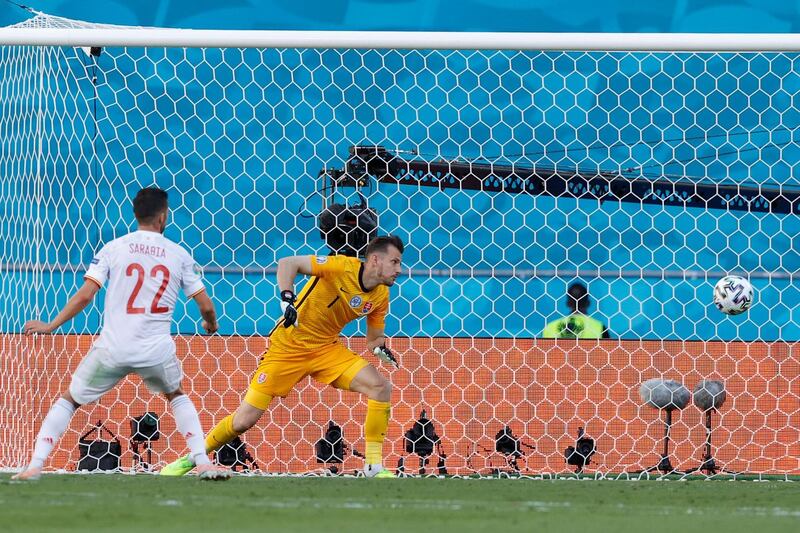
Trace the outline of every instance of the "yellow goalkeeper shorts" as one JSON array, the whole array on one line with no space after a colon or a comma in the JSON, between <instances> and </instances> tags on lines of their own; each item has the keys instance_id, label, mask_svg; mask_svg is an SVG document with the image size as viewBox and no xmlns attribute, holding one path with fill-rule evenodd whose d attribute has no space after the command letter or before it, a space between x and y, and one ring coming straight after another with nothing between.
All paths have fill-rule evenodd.
<instances>
[{"instance_id":1,"label":"yellow goalkeeper shorts","mask_svg":"<svg viewBox=\"0 0 800 533\"><path fill-rule=\"evenodd\" d=\"M259 409L259 398L268 397L285 397L300 380L309 375L318 382L332 385L337 388L348 390L352 379L365 367L369 365L367 361L338 342L325 348L305 353L286 353L270 348L262 357L250 383L246 400Z\"/></svg>"}]
</instances>

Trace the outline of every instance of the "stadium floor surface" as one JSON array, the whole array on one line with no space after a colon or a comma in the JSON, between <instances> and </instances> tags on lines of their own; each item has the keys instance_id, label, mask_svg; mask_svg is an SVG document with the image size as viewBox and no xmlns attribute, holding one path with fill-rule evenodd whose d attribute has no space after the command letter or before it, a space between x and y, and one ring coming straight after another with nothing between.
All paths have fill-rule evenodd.
<instances>
[{"instance_id":1,"label":"stadium floor surface","mask_svg":"<svg viewBox=\"0 0 800 533\"><path fill-rule=\"evenodd\" d=\"M145 475L46 475L36 483L11 483L9 474L0 474L0 531L263 531L435 532L492 531L496 533L514 531L631 531L652 533L661 531L800 532L800 483L772 481L624 481L485 479L398 479L249 477L239 476L225 483L203 482L194 477L167 478Z\"/></svg>"}]
</instances>

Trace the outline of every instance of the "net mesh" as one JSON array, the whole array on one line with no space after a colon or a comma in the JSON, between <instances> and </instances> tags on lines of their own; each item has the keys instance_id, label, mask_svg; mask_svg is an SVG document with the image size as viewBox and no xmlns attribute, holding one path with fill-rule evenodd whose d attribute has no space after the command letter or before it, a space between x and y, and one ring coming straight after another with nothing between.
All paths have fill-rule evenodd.
<instances>
[{"instance_id":1,"label":"net mesh","mask_svg":"<svg viewBox=\"0 0 800 533\"><path fill-rule=\"evenodd\" d=\"M27 461L39 422L101 327L101 300L50 338L19 336L25 319L52 317L79 285L94 250L133 229L130 199L140 187L155 184L170 192L173 219L165 235L183 244L204 268L205 281L220 313L221 336L201 336L196 310L179 303L175 330L189 391L206 429L237 407L279 312L274 272L278 257L327 252L314 218L328 201L358 202L354 188L330 188L330 169L348 169L350 146L382 145L404 165L395 174L371 175L359 190L379 214L381 233L398 233L406 242L406 273L394 288L387 330L403 366L389 373L396 388L386 450L392 468L402 457L407 472L419 473L417 454L407 457L405 433L424 410L440 438L439 448L423 458L425 473L437 472L440 455L449 474L566 472L564 449L574 445L581 427L598 447L586 471L602 473L639 471L660 461L665 415L642 400L638 387L651 377L676 380L691 390L703 378L724 382L728 401L712 415L715 458L732 470L766 474L800 474L800 361L797 354L798 257L796 203L782 212L762 196L748 209L737 192L752 186L793 202L797 191L800 76L795 53L666 53L385 50L106 48L98 58L81 48L0 46L0 204L2 208L2 372L0 376L0 467L19 467ZM342 426L344 440L363 453L364 400L305 380L243 437L263 472L307 472L319 469L314 448L331 420ZM79 437L100 420L121 440L123 469L173 461L184 449L163 399L151 396L138 378L131 378L96 404L80 409L53 456L49 468L77 468ZM575 281L589 287L591 315L608 327L610 340L541 340L545 324L567 313L566 290ZM704 414L691 404L674 413L669 453L675 466L695 466L704 458ZM727 272L748 276L756 290L756 305L746 314L729 318L712 307L712 285ZM161 438L151 444L152 460L134 456L129 421L149 410L161 416ZM585 194L574 181L587 177L652 185L650 193ZM22 25L39 28L89 28L97 25L39 14ZM512 192L497 175L510 168L512 179L539 178L542 188ZM344 342L361 351L364 323L347 327ZM694 187L695 196L652 192L665 183ZM519 451L498 450L498 436L508 426ZM343 470L358 468L362 459L346 452ZM447 173L460 164L469 168L462 176Z\"/></svg>"}]
</instances>

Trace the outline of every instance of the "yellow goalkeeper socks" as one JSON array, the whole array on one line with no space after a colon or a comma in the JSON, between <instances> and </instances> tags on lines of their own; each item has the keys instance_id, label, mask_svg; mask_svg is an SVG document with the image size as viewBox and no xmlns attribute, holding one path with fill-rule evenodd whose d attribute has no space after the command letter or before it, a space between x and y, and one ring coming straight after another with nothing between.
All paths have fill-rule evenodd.
<instances>
[{"instance_id":1,"label":"yellow goalkeeper socks","mask_svg":"<svg viewBox=\"0 0 800 533\"><path fill-rule=\"evenodd\" d=\"M388 426L390 411L390 404L387 402L382 402L370 399L368 402L366 419L365 424L366 456L366 464L371 465L382 464L383 452L383 444Z\"/></svg>"},{"instance_id":2,"label":"yellow goalkeeper socks","mask_svg":"<svg viewBox=\"0 0 800 533\"><path fill-rule=\"evenodd\" d=\"M207 434L205 442L206 450L207 453L214 451L230 441L240 434L233 429L233 415L228 415L222 420Z\"/></svg>"}]
</instances>

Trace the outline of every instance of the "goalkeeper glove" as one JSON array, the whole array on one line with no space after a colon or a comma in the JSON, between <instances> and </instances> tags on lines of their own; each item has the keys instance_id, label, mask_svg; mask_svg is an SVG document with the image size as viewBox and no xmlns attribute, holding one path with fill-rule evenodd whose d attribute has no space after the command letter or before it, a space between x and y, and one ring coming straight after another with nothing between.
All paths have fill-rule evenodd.
<instances>
[{"instance_id":1,"label":"goalkeeper glove","mask_svg":"<svg viewBox=\"0 0 800 533\"><path fill-rule=\"evenodd\" d=\"M396 368L400 368L397 360L391 350L384 345L376 346L373 351L374 355L383 361L392 365Z\"/></svg>"},{"instance_id":2,"label":"goalkeeper glove","mask_svg":"<svg viewBox=\"0 0 800 533\"><path fill-rule=\"evenodd\" d=\"M298 313L294 304L296 300L295 294L290 290L285 290L280 293L281 299L281 303L280 303L284 318L284 327L287 328L293 325L298 327Z\"/></svg>"}]
</instances>

